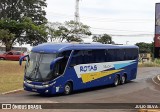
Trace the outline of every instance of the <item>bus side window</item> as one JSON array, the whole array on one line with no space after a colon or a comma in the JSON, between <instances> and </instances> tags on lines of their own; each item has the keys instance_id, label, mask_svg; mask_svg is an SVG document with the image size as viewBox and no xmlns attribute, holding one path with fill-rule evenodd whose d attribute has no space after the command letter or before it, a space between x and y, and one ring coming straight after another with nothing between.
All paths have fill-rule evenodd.
<instances>
[{"instance_id":1,"label":"bus side window","mask_svg":"<svg viewBox=\"0 0 160 112\"><path fill-rule=\"evenodd\" d=\"M74 51L70 64L71 68L72 67L76 65L84 63L83 62L83 51L77 50L75 51Z\"/></svg>"},{"instance_id":2,"label":"bus side window","mask_svg":"<svg viewBox=\"0 0 160 112\"><path fill-rule=\"evenodd\" d=\"M129 49L125 49L125 60L131 60L131 58Z\"/></svg>"},{"instance_id":3,"label":"bus side window","mask_svg":"<svg viewBox=\"0 0 160 112\"><path fill-rule=\"evenodd\" d=\"M138 59L138 49L134 49L134 59Z\"/></svg>"},{"instance_id":4,"label":"bus side window","mask_svg":"<svg viewBox=\"0 0 160 112\"><path fill-rule=\"evenodd\" d=\"M107 54L106 52L107 58L108 63L109 62L116 61L116 54L114 49L108 49Z\"/></svg>"},{"instance_id":5,"label":"bus side window","mask_svg":"<svg viewBox=\"0 0 160 112\"><path fill-rule=\"evenodd\" d=\"M138 58L138 50L136 49L125 49L125 60L134 60Z\"/></svg>"},{"instance_id":6,"label":"bus side window","mask_svg":"<svg viewBox=\"0 0 160 112\"><path fill-rule=\"evenodd\" d=\"M134 60L138 58L138 49L134 49L132 50L133 60Z\"/></svg>"},{"instance_id":7,"label":"bus side window","mask_svg":"<svg viewBox=\"0 0 160 112\"><path fill-rule=\"evenodd\" d=\"M83 53L84 54L83 57L83 64L93 63L92 62L93 59L92 50L84 50Z\"/></svg>"},{"instance_id":8,"label":"bus side window","mask_svg":"<svg viewBox=\"0 0 160 112\"><path fill-rule=\"evenodd\" d=\"M100 49L98 50L93 50L92 55L93 55L92 58L92 62L95 63L105 62L105 56L106 58L105 51L104 49Z\"/></svg>"},{"instance_id":9,"label":"bus side window","mask_svg":"<svg viewBox=\"0 0 160 112\"><path fill-rule=\"evenodd\" d=\"M116 61L123 61L124 60L124 56L125 54L124 49L117 49L116 52Z\"/></svg>"}]
</instances>

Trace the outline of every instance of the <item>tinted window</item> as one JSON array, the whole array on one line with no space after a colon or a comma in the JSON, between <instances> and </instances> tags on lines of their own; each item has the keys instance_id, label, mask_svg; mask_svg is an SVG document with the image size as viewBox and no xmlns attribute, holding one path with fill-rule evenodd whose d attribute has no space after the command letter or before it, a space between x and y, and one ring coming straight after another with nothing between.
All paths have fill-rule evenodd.
<instances>
[{"instance_id":1,"label":"tinted window","mask_svg":"<svg viewBox=\"0 0 160 112\"><path fill-rule=\"evenodd\" d=\"M93 63L105 62L106 61L105 57L106 59L105 50L93 50L93 56L94 58Z\"/></svg>"},{"instance_id":2,"label":"tinted window","mask_svg":"<svg viewBox=\"0 0 160 112\"><path fill-rule=\"evenodd\" d=\"M115 61L116 60L116 56L117 54L115 49L108 49L106 52L107 61L110 62Z\"/></svg>"},{"instance_id":3,"label":"tinted window","mask_svg":"<svg viewBox=\"0 0 160 112\"><path fill-rule=\"evenodd\" d=\"M125 49L125 60L134 60L134 59L138 58L138 49Z\"/></svg>"},{"instance_id":4,"label":"tinted window","mask_svg":"<svg viewBox=\"0 0 160 112\"><path fill-rule=\"evenodd\" d=\"M70 55L71 51L69 50L70 51L65 51L59 54L58 57L67 57L67 59Z\"/></svg>"},{"instance_id":5,"label":"tinted window","mask_svg":"<svg viewBox=\"0 0 160 112\"><path fill-rule=\"evenodd\" d=\"M105 62L105 56L106 58L105 51L106 50L87 50L79 51L81 50L77 51L74 51L74 53L72 57L71 64L72 65L84 64L93 63Z\"/></svg>"},{"instance_id":6,"label":"tinted window","mask_svg":"<svg viewBox=\"0 0 160 112\"><path fill-rule=\"evenodd\" d=\"M83 62L83 51L77 50L78 51L74 51L71 61L71 66L78 65L78 64L82 64Z\"/></svg>"},{"instance_id":7,"label":"tinted window","mask_svg":"<svg viewBox=\"0 0 160 112\"><path fill-rule=\"evenodd\" d=\"M55 71L61 75L62 74L63 74L67 64L69 56L70 56L71 51L65 51L61 53L60 52L59 57L63 57L63 59L59 61L56 65L57 68L55 69L58 71Z\"/></svg>"},{"instance_id":8,"label":"tinted window","mask_svg":"<svg viewBox=\"0 0 160 112\"><path fill-rule=\"evenodd\" d=\"M123 61L124 59L125 53L123 49L117 49L116 52L116 56L115 54L116 58L116 61Z\"/></svg>"},{"instance_id":9,"label":"tinted window","mask_svg":"<svg viewBox=\"0 0 160 112\"><path fill-rule=\"evenodd\" d=\"M136 59L138 55L138 50L136 49L111 49L105 50L102 49L98 50L85 50L81 51L81 50L74 51L74 53L72 57L71 64L74 65L82 64L93 63L109 62L116 61L131 60L132 60Z\"/></svg>"},{"instance_id":10,"label":"tinted window","mask_svg":"<svg viewBox=\"0 0 160 112\"><path fill-rule=\"evenodd\" d=\"M83 58L82 56L83 62L81 63L85 64L89 63L93 63L93 59L92 50L84 50L83 53Z\"/></svg>"}]
</instances>

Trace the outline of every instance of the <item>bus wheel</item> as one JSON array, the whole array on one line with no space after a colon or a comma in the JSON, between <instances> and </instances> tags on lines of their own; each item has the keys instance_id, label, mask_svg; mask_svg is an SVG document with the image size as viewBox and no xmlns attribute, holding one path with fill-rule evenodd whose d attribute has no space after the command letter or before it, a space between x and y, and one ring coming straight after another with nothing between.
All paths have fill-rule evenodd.
<instances>
[{"instance_id":1,"label":"bus wheel","mask_svg":"<svg viewBox=\"0 0 160 112\"><path fill-rule=\"evenodd\" d=\"M65 86L64 89L64 94L67 95L71 93L72 91L72 84L68 82Z\"/></svg>"},{"instance_id":2,"label":"bus wheel","mask_svg":"<svg viewBox=\"0 0 160 112\"><path fill-rule=\"evenodd\" d=\"M118 86L119 82L119 76L117 75L116 74L113 85L116 86Z\"/></svg>"},{"instance_id":3,"label":"bus wheel","mask_svg":"<svg viewBox=\"0 0 160 112\"><path fill-rule=\"evenodd\" d=\"M122 75L121 80L121 84L122 84L126 83L126 76L124 75Z\"/></svg>"}]
</instances>

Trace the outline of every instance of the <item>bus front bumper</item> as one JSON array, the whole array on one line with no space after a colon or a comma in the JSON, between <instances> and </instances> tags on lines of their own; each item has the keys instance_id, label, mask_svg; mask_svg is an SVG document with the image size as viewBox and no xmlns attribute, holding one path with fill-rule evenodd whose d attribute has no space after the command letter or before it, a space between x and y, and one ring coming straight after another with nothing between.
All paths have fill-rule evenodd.
<instances>
[{"instance_id":1,"label":"bus front bumper","mask_svg":"<svg viewBox=\"0 0 160 112\"><path fill-rule=\"evenodd\" d=\"M23 88L24 86L24 90L32 92L36 92L42 94L56 94L60 92L61 91L57 91L57 87L54 86L55 83L53 83L46 85L39 85L31 84L27 82L24 81Z\"/></svg>"}]
</instances>

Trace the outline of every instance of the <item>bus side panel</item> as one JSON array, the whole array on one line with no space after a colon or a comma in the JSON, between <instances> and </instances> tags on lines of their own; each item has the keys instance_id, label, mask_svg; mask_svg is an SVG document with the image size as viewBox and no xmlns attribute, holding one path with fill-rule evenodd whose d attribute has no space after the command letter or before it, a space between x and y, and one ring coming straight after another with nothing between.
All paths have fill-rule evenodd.
<instances>
[{"instance_id":1,"label":"bus side panel","mask_svg":"<svg viewBox=\"0 0 160 112\"><path fill-rule=\"evenodd\" d=\"M136 79L137 74L137 70L138 62L136 63L126 67L125 70L126 75L127 73L127 81L129 81L135 79Z\"/></svg>"},{"instance_id":2,"label":"bus side panel","mask_svg":"<svg viewBox=\"0 0 160 112\"><path fill-rule=\"evenodd\" d=\"M120 75L120 77L125 73L127 74L127 78L128 82L130 80L132 80L136 78L137 70L137 64L135 61L135 63L130 65L120 69L124 69L123 70L116 73L111 74L97 79L87 82L83 82L82 78L78 78L76 73L74 67L71 67L66 70L65 74L62 78L61 80L57 81L58 82L60 81L62 87L64 87L67 82L70 81L73 83L73 90L76 90L88 88L99 86L111 84L114 82L115 75L118 74ZM65 88L61 89L61 92L65 91L64 90L64 89Z\"/></svg>"},{"instance_id":3,"label":"bus side panel","mask_svg":"<svg viewBox=\"0 0 160 112\"><path fill-rule=\"evenodd\" d=\"M66 78L65 83L67 83L67 81L73 81L73 90L78 90L88 88L99 86L103 85L112 84L113 82L114 74L110 75L111 76L107 76L94 80L93 80L89 82L84 83L82 80L82 78L78 78L76 73L74 69L72 68L68 70L65 75L67 76L65 76Z\"/></svg>"}]
</instances>

